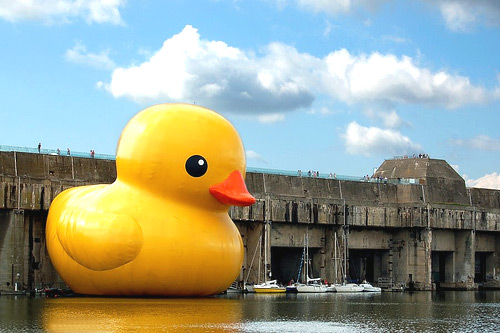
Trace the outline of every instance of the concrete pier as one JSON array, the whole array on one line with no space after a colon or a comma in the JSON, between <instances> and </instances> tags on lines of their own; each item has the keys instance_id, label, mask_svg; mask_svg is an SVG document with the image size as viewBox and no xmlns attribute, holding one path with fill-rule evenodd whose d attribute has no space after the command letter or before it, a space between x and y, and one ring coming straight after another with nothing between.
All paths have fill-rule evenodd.
<instances>
[{"instance_id":1,"label":"concrete pier","mask_svg":"<svg viewBox=\"0 0 500 333\"><path fill-rule=\"evenodd\" d=\"M238 281L261 282L266 279L276 279L285 284L298 278L305 244L307 241L311 266L310 277L319 277L330 282L339 282L345 277L354 280L367 280L388 288L412 288L416 290L431 290L437 288L468 289L500 286L500 191L472 188L466 188L464 180L443 160L423 158L385 160L370 181L353 181L248 172L246 180L248 189L258 199L255 205L248 207L231 207L230 215L241 232L245 248L245 258ZM0 152L0 291L29 290L45 287L65 287L63 283L51 265L45 245L45 222L49 206L56 195L66 188L88 184L111 183L116 177L115 160L109 160L14 152Z\"/></svg>"}]
</instances>

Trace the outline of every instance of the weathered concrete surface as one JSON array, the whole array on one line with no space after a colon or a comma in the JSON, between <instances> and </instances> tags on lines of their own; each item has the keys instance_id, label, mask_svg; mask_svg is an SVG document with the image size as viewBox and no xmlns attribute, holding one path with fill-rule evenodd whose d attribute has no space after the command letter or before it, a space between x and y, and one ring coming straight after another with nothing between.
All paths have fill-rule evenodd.
<instances>
[{"instance_id":1,"label":"weathered concrete surface","mask_svg":"<svg viewBox=\"0 0 500 333\"><path fill-rule=\"evenodd\" d=\"M358 252L363 258L351 258L350 263L371 258L378 271L373 274L374 279L380 277L392 279L394 285L403 285L425 290L432 289L436 284L452 288L471 289L478 287L474 280L475 230L492 235L484 241L490 249L500 241L500 192L480 189L466 189L464 180L444 161L428 159L405 160L397 161L395 171L387 178L417 178L419 183L406 185L380 182L353 182L329 179L251 174L246 175L248 188L258 199L257 210L262 221L272 221L273 237L270 241L272 247L280 246L292 249L302 247L306 224L309 235L318 239L312 247L321 250L313 256L314 275L333 281L340 274L334 272L330 258L334 258L333 234L343 235L340 226L347 225L347 240L349 252ZM257 222L254 208L252 212L247 208L233 208L230 215L236 220L252 220ZM444 270L441 275L443 282L433 281L433 250L438 258L442 258ZM497 254L491 253L486 262L488 272L499 272ZM498 273L488 275L488 281L498 279ZM343 245L336 255L342 257ZM395 172L398 168L403 171L400 175ZM385 170L382 164L378 172ZM442 268L438 265L436 273ZM363 249L371 252L363 253Z\"/></svg>"},{"instance_id":2,"label":"weathered concrete surface","mask_svg":"<svg viewBox=\"0 0 500 333\"><path fill-rule=\"evenodd\" d=\"M442 203L469 204L469 198L465 186L465 182L461 176L444 160L425 158L406 158L402 159L385 160L375 173L373 177L378 177L392 179L415 179L419 184L426 185L425 190L422 196L422 200L429 202Z\"/></svg>"},{"instance_id":3,"label":"weathered concrete surface","mask_svg":"<svg viewBox=\"0 0 500 333\"><path fill-rule=\"evenodd\" d=\"M419 184L406 185L378 182L359 182L303 177L282 176L248 172L246 180L248 189L258 200L252 207L231 207L230 214L241 232L245 248L245 257L239 280L256 282L276 276L285 283L297 274L295 266L299 265L306 235L309 243L312 270L309 275L333 281L340 280L344 274L353 278L385 279L396 285L412 286L416 289L430 289L437 285L469 289L477 287L474 278L484 285L496 285L500 277L500 191L477 189L466 189L464 181L443 160L419 159L417 165L404 169L399 161L392 170L391 177L419 178ZM12 290L14 282L25 289L62 285L62 282L50 264L45 245L44 227L48 208L54 197L64 189L81 185L113 182L116 176L115 161L47 155L7 152L0 152L0 290ZM475 272L475 259L481 260L482 272ZM343 258L350 259L345 264L348 272L342 272ZM405 170L400 175L394 170Z\"/></svg>"}]
</instances>

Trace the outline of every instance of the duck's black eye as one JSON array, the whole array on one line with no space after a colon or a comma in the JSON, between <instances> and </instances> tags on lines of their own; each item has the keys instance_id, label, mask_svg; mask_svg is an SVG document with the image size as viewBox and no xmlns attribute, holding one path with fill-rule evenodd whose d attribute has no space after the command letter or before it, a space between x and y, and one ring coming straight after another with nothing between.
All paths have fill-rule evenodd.
<instances>
[{"instance_id":1,"label":"duck's black eye","mask_svg":"<svg viewBox=\"0 0 500 333\"><path fill-rule=\"evenodd\" d=\"M206 172L208 168L208 164L205 158L199 155L193 155L187 159L185 166L187 173L193 177L199 177L203 176Z\"/></svg>"}]
</instances>

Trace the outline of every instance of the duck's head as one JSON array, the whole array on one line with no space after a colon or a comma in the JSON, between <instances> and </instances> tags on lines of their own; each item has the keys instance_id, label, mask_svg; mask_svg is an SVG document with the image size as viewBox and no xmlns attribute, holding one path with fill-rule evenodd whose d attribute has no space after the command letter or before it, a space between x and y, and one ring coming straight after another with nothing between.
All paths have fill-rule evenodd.
<instances>
[{"instance_id":1,"label":"duck's head","mask_svg":"<svg viewBox=\"0 0 500 333\"><path fill-rule=\"evenodd\" d=\"M255 203L255 198L249 194L244 183L245 169L245 152L240 138L234 127L222 116L208 109L188 104L161 104L145 109L132 118L123 131L118 145L116 159L118 180L122 181L158 194L169 200L196 203L196 205L224 209L231 205L247 206Z\"/></svg>"}]
</instances>

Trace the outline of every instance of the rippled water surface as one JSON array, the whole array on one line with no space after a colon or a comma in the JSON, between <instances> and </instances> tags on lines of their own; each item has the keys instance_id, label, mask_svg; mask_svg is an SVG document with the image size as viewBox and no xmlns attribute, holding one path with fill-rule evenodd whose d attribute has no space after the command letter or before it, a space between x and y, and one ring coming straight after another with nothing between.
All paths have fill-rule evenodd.
<instances>
[{"instance_id":1,"label":"rippled water surface","mask_svg":"<svg viewBox=\"0 0 500 333\"><path fill-rule=\"evenodd\" d=\"M0 296L0 331L12 332L47 331L61 332L78 331L122 332L131 331L256 332L404 332L413 331L440 332L445 331L466 332L478 331L491 332L500 331L500 291L474 292L460 292L435 293L427 292L406 293L356 294L284 294L280 295L250 294L245 295L235 294L199 299L177 299L97 298L77 297L52 299L6 296Z\"/></svg>"}]
</instances>

